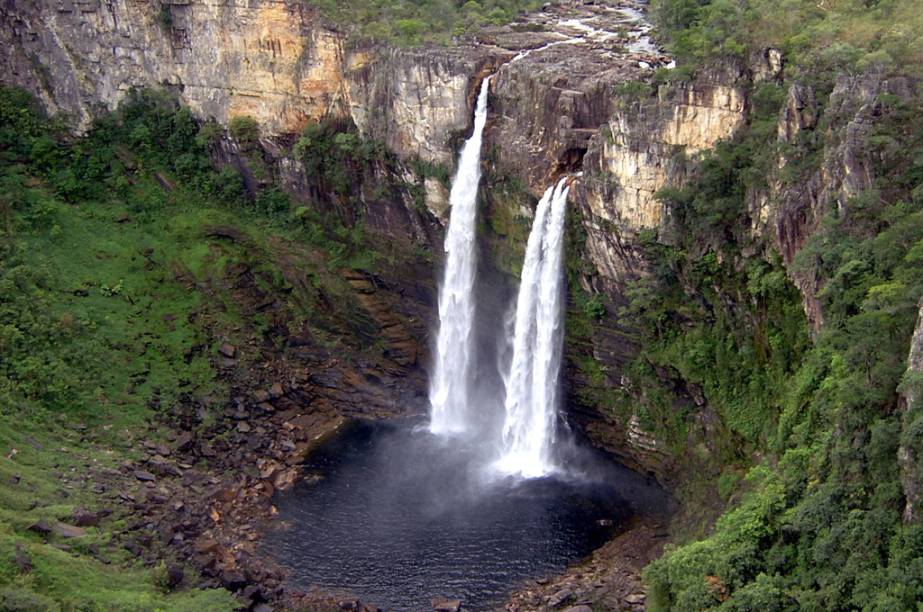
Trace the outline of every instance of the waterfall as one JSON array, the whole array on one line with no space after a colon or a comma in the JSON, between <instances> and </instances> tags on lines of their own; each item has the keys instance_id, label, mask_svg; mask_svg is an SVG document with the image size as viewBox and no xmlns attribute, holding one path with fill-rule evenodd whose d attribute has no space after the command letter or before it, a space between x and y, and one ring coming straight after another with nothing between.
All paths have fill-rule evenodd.
<instances>
[{"instance_id":1,"label":"waterfall","mask_svg":"<svg viewBox=\"0 0 923 612\"><path fill-rule=\"evenodd\" d=\"M511 341L513 353L509 372L506 378L505 419L502 435L503 453L497 465L501 471L526 477L542 476L554 470L550 447L554 439L557 411L558 376L560 371L563 342L562 310L563 306L563 240L567 198L569 193L568 178L547 190L538 205L527 245L516 309L516 317Z\"/></svg>"},{"instance_id":2,"label":"waterfall","mask_svg":"<svg viewBox=\"0 0 923 612\"><path fill-rule=\"evenodd\" d=\"M439 325L434 372L430 380L429 397L431 408L430 432L437 434L459 433L468 429L469 389L472 379L471 367L474 343L473 325L475 310L473 294L476 270L476 238L477 194L481 175L480 160L483 132L487 118L487 101L490 77L482 82L476 106L473 132L462 148L450 195L450 219L444 246L446 254L444 277L438 301Z\"/></svg>"}]
</instances>

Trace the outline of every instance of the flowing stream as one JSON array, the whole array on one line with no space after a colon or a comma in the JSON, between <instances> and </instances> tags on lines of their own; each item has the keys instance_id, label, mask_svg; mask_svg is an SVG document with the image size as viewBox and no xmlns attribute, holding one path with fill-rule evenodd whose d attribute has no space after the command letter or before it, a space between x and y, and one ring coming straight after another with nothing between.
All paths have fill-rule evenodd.
<instances>
[{"instance_id":1,"label":"flowing stream","mask_svg":"<svg viewBox=\"0 0 923 612\"><path fill-rule=\"evenodd\" d=\"M445 241L446 255L444 277L438 302L440 324L438 334L434 370L430 381L429 396L431 407L430 431L435 434L452 434L463 433L468 429L469 395L472 378L472 362L474 358L474 338L473 329L475 314L474 290L476 273L476 236L477 196L481 175L481 152L484 128L487 120L487 101L490 82L489 76L482 82L476 108L473 133L464 145L459 160L457 173L453 182L450 196L451 214Z\"/></svg>"}]
</instances>

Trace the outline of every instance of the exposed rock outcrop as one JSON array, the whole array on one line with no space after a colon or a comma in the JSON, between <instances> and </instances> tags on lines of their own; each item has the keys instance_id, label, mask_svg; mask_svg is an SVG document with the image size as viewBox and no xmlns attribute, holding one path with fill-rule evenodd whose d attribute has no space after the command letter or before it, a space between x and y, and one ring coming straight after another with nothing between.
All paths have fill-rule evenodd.
<instances>
[{"instance_id":1,"label":"exposed rock outcrop","mask_svg":"<svg viewBox=\"0 0 923 612\"><path fill-rule=\"evenodd\" d=\"M641 229L660 229L666 220L664 206L656 197L657 191L670 184L682 184L688 160L734 134L745 122L747 72L734 64L707 71L690 82L659 86L654 96L625 94L621 100L621 107L611 115L592 139L583 166L585 175L575 192L575 199L581 209L587 236L586 246L605 288L610 290L637 275L643 265L632 246L633 239Z\"/></svg>"},{"instance_id":2,"label":"exposed rock outcrop","mask_svg":"<svg viewBox=\"0 0 923 612\"><path fill-rule=\"evenodd\" d=\"M904 404L904 427L905 433L898 451L898 458L901 470L901 481L905 498L905 507L903 515L904 522L915 522L921 519L921 502L923 502L923 458L920 453L919 441L913 433L915 423L923 422L920 413L923 400L921 396L921 377L923 377L923 300L921 300L919 316L915 332L911 341L905 390L902 397Z\"/></svg>"},{"instance_id":3,"label":"exposed rock outcrop","mask_svg":"<svg viewBox=\"0 0 923 612\"><path fill-rule=\"evenodd\" d=\"M214 117L223 123L235 115L253 115L269 132L297 131L305 122L326 116L336 109L345 112L342 35L323 25L318 14L301 3L272 0L231 4L209 0L172 0L165 2L74 0L7 2L0 11L2 46L0 60L6 80L36 91L49 108L69 113L85 125L102 108L114 108L129 88L159 85L174 87L185 103L202 116Z\"/></svg>"},{"instance_id":4,"label":"exposed rock outcrop","mask_svg":"<svg viewBox=\"0 0 923 612\"><path fill-rule=\"evenodd\" d=\"M480 79L495 70L500 56L483 47L470 45L443 49L394 49L380 47L351 52L347 58L346 86L348 94L350 116L363 134L383 142L401 158L417 157L425 161L450 167L454 164L455 144L459 134L470 126L473 102Z\"/></svg>"},{"instance_id":5,"label":"exposed rock outcrop","mask_svg":"<svg viewBox=\"0 0 923 612\"><path fill-rule=\"evenodd\" d=\"M101 110L115 108L131 87L168 86L200 117L209 117L226 124L233 116L248 115L258 120L264 136L298 133L309 122L331 117L351 118L365 135L383 140L400 156L417 156L430 162L451 164L451 132L464 129L470 122L468 96L472 81L487 60L486 50L474 47L416 50L373 48L346 49L344 36L305 3L277 0L230 4L211 0L172 0L168 2L140 2L133 0L65 0L34 3L16 0L0 7L0 61L4 83L20 85L36 93L50 110L68 113L84 128Z\"/></svg>"},{"instance_id":6,"label":"exposed rock outcrop","mask_svg":"<svg viewBox=\"0 0 923 612\"><path fill-rule=\"evenodd\" d=\"M797 254L828 212L848 213L850 200L874 187L877 172L875 153L866 145L882 109L882 95L892 96L899 100L909 100L913 95L911 83L905 78L886 79L876 73L838 78L821 117L819 113L815 93L809 86L790 84L786 104L780 116L777 130L779 142L788 146L779 158L777 174L770 178L767 192L749 194L754 235L765 238L782 257L795 283L802 292L806 314L815 330L823 325L824 317L817 295L821 288L815 270L811 268L796 270L793 265ZM804 162L814 152L819 152L821 161L815 168ZM817 133L819 126L824 126L823 133Z\"/></svg>"}]
</instances>

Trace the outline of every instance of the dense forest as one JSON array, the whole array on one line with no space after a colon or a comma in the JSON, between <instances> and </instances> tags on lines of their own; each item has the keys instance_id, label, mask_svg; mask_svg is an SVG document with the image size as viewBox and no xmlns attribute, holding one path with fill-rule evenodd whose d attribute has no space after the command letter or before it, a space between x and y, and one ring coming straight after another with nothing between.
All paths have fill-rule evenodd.
<instances>
[{"instance_id":1,"label":"dense forest","mask_svg":"<svg viewBox=\"0 0 923 612\"><path fill-rule=\"evenodd\" d=\"M919 120L923 95L917 81L911 81L909 97L880 96L874 128L860 144L875 162L873 187L840 207L825 211L817 229L798 253L793 269L816 277L825 322L814 331L805 319L800 295L773 251L752 238L746 197L777 176L779 158L789 160L777 180L799 186L824 162L817 153L829 126L822 125L793 144L779 144L775 126L786 94L778 84L760 84L753 90L748 129L705 156L690 184L658 194L675 214L675 227L662 243L657 235L646 236L645 253L655 262L653 274L636 285L629 310L645 331L645 346L635 365L641 381L654 365L672 368L678 378L700 385L727 425L726 464L718 484L730 507L707 538L677 547L647 569L654 609L911 610L922 600L923 534L919 524L902 522L905 501L900 482L899 445L919 457L919 379L906 374L909 345L923 288L923 127ZM823 106L839 76L875 79L919 74L923 59L918 13L911 2L749 3L660 1L653 8L662 32L688 71L773 44L786 54L788 79L814 87ZM669 436L682 441L681 419L663 402L649 404L650 418ZM913 410L902 409L907 397Z\"/></svg>"}]
</instances>

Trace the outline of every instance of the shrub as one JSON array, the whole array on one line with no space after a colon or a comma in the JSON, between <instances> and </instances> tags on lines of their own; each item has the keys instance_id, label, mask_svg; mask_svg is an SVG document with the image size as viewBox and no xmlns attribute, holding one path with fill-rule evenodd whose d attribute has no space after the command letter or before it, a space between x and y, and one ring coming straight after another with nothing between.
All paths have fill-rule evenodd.
<instances>
[{"instance_id":1,"label":"shrub","mask_svg":"<svg viewBox=\"0 0 923 612\"><path fill-rule=\"evenodd\" d=\"M259 141L260 133L258 122L253 117L244 115L245 116L236 116L230 119L228 126L230 135L242 145L247 146L253 146Z\"/></svg>"}]
</instances>

